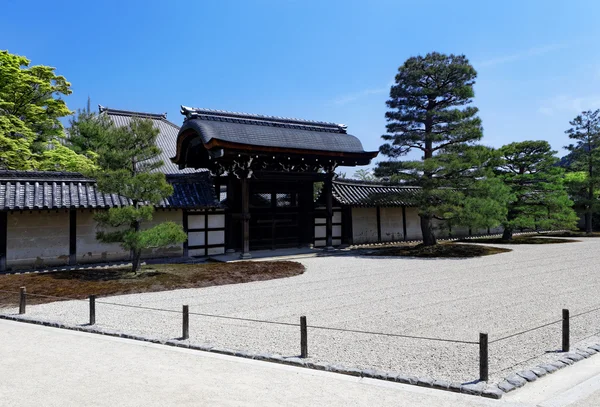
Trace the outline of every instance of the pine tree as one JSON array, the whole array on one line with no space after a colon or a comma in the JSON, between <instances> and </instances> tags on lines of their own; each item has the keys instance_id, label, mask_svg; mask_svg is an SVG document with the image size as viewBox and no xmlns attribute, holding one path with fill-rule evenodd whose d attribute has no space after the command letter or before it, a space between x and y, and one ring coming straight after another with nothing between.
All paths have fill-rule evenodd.
<instances>
[{"instance_id":1,"label":"pine tree","mask_svg":"<svg viewBox=\"0 0 600 407\"><path fill-rule=\"evenodd\" d=\"M95 217L99 225L105 229L97 233L98 240L108 243L119 242L124 249L132 252L132 270L135 274L139 268L142 250L152 248L161 247L184 242L187 236L180 226L172 222L165 222L150 228L143 228L143 223L152 220L155 205L172 194L174 189L166 182L165 174L154 171L164 164L157 158L161 151L155 144L159 129L154 128L151 120L134 118L127 127L116 128L112 127L104 132L99 143L97 161L99 168L94 174L100 192L120 195L131 200L132 205L123 207L110 208L107 212L98 212Z\"/></svg>"},{"instance_id":2,"label":"pine tree","mask_svg":"<svg viewBox=\"0 0 600 407\"><path fill-rule=\"evenodd\" d=\"M423 56L411 57L399 68L387 102L389 110L386 114L388 134L381 136L387 143L381 146L380 151L392 160L380 163L374 172L377 177L388 176L392 179L421 187L417 199L424 245L435 245L436 241L433 226L434 218L454 225L461 224L476 227L489 227L498 225L505 215L505 200L509 196L502 184L494 180L490 165L494 155L491 149L476 144L482 137L481 121L477 116L478 108L470 106L474 94L473 87L477 73L464 55L446 55L434 52ZM414 151L422 153L422 160L396 161L400 157Z\"/></svg>"},{"instance_id":3,"label":"pine tree","mask_svg":"<svg viewBox=\"0 0 600 407\"><path fill-rule=\"evenodd\" d=\"M530 141L516 142L506 145L499 149L501 161L496 170L498 176L511 189L512 199L508 206L507 218L503 224L504 229L503 240L511 240L514 229L543 229L572 228L576 225L578 215L572 210L573 203L569 198L564 181L564 170L556 165L559 161L548 142L542 141Z\"/></svg>"},{"instance_id":4,"label":"pine tree","mask_svg":"<svg viewBox=\"0 0 600 407\"><path fill-rule=\"evenodd\" d=\"M583 207L585 215L585 229L587 234L591 234L593 230L592 220L594 212L598 207L598 195L594 192L600 188L600 110L594 111L584 111L569 123L573 127L565 132L570 138L576 142L565 147L569 151L570 161L568 169L575 172L581 171L585 172L586 176L584 180L586 192L585 196L576 196L576 205Z\"/></svg>"}]
</instances>

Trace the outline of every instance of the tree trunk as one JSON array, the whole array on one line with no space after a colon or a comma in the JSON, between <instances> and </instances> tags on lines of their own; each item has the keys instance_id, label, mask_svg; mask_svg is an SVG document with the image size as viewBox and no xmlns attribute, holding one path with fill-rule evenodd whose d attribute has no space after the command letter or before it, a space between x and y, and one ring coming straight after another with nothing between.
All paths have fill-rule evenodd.
<instances>
[{"instance_id":1,"label":"tree trunk","mask_svg":"<svg viewBox=\"0 0 600 407\"><path fill-rule=\"evenodd\" d=\"M422 234L423 240L423 246L433 246L437 244L437 240L433 231L432 220L432 216L426 216L420 215L421 227Z\"/></svg>"},{"instance_id":2,"label":"tree trunk","mask_svg":"<svg viewBox=\"0 0 600 407\"><path fill-rule=\"evenodd\" d=\"M141 256L141 250L133 250L132 267L132 272L135 274L137 274L138 269L139 271Z\"/></svg>"},{"instance_id":3,"label":"tree trunk","mask_svg":"<svg viewBox=\"0 0 600 407\"><path fill-rule=\"evenodd\" d=\"M512 240L513 236L513 229L511 228L504 228L502 238L502 240L507 240L505 241Z\"/></svg>"},{"instance_id":4,"label":"tree trunk","mask_svg":"<svg viewBox=\"0 0 600 407\"><path fill-rule=\"evenodd\" d=\"M593 186L594 185L590 184L588 192L588 199L590 203L588 205L585 217L586 229L586 234L592 234L593 231L592 226L593 211L593 207L592 203L594 199L594 191Z\"/></svg>"},{"instance_id":5,"label":"tree trunk","mask_svg":"<svg viewBox=\"0 0 600 407\"><path fill-rule=\"evenodd\" d=\"M592 219L593 217L592 212L590 209L586 209L585 218L585 226L586 234L592 234L593 231L592 226Z\"/></svg>"}]
</instances>

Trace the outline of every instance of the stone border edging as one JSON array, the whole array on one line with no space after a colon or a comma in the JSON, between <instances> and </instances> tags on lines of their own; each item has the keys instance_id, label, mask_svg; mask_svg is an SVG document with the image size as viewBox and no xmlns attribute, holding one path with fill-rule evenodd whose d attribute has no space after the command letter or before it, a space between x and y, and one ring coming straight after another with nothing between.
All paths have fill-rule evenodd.
<instances>
[{"instance_id":1,"label":"stone border edging","mask_svg":"<svg viewBox=\"0 0 600 407\"><path fill-rule=\"evenodd\" d=\"M532 369L520 371L512 374L503 381L498 384L498 388L505 393L507 393L523 386L529 382L533 382L539 378L557 371L600 352L600 344L589 345L585 350L579 349L571 352L567 352L554 362L544 363L538 365Z\"/></svg>"},{"instance_id":2,"label":"stone border edging","mask_svg":"<svg viewBox=\"0 0 600 407\"><path fill-rule=\"evenodd\" d=\"M177 347L238 357L324 371L353 376L401 383L496 399L500 399L504 394L519 388L544 376L555 372L600 352L600 344L591 345L584 350L578 349L572 352L567 352L555 362L543 363L531 369L517 372L510 375L497 385L484 382L478 382L463 384L430 378L391 372L386 372L373 369L365 369L351 368L340 365L323 362L310 362L298 357L286 357L276 354L237 351L225 348L206 345L196 345L173 339L165 340L118 332L99 329L87 325L76 326L13 315L0 314L0 319L46 326L70 330L97 334Z\"/></svg>"}]
</instances>

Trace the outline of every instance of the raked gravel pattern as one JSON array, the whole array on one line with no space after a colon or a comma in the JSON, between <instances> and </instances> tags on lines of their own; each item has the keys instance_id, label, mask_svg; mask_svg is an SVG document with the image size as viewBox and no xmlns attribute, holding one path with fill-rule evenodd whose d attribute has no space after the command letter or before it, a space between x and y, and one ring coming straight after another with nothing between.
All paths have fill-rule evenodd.
<instances>
[{"instance_id":1,"label":"raked gravel pattern","mask_svg":"<svg viewBox=\"0 0 600 407\"><path fill-rule=\"evenodd\" d=\"M307 315L308 325L477 342L480 332L490 333L490 382L499 382L512 373L560 358L561 334L559 323L494 343L496 339L551 322L560 321L562 308L569 308L572 315L600 308L600 239L582 238L580 242L543 245L515 245L512 252L472 259L414 259L346 255L299 259L307 268L303 275L284 279L223 286L101 298L97 299L96 320L98 328L163 339L173 339L181 336L181 314L108 305L102 302L157 308L180 312L184 303L194 312L298 324L300 315ZM374 369L464 383L478 380L478 345L472 345L323 330L309 327L308 342L309 360L365 369ZM300 355L299 327L267 324L190 315L190 342L237 350L277 354L287 357ZM88 320L88 303L83 301L66 301L27 307L27 317L82 326ZM571 339L572 349L600 342L600 309L571 319ZM15 309L4 309L2 313L15 314Z\"/></svg>"}]
</instances>

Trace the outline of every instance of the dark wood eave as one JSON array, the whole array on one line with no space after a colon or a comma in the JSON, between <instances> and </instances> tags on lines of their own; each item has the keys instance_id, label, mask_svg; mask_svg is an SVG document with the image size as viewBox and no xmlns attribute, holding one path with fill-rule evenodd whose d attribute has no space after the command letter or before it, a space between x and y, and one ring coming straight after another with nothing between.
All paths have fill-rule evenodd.
<instances>
[{"instance_id":1,"label":"dark wood eave","mask_svg":"<svg viewBox=\"0 0 600 407\"><path fill-rule=\"evenodd\" d=\"M345 152L328 151L305 149L294 149L252 145L230 142L213 139L208 143L203 145L209 150L215 148L222 148L237 152L244 152L253 154L268 153L286 154L333 157L341 157L351 159L371 159L377 156L378 152L351 153Z\"/></svg>"},{"instance_id":2,"label":"dark wood eave","mask_svg":"<svg viewBox=\"0 0 600 407\"><path fill-rule=\"evenodd\" d=\"M259 154L263 153L274 154L287 154L299 156L333 157L359 161L367 163L378 155L377 151L357 153L333 151L329 151L305 149L295 149L253 145L230 142L216 139L212 139L207 143L202 143L206 150L223 149L226 155L242 153L251 154ZM183 132L178 138L177 143L177 155L170 160L173 162L181 165L181 158L182 144L197 136L193 130Z\"/></svg>"}]
</instances>

